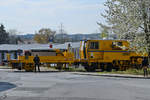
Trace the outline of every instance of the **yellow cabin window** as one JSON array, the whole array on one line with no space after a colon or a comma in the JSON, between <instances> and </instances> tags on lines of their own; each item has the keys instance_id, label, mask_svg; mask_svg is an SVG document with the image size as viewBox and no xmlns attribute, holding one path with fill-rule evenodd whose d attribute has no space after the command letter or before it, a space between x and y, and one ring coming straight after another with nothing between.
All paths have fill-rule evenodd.
<instances>
[{"instance_id":1,"label":"yellow cabin window","mask_svg":"<svg viewBox=\"0 0 150 100\"><path fill-rule=\"evenodd\" d=\"M124 45L123 44L122 42L112 42L112 49L115 50L122 50L122 48L120 48Z\"/></svg>"},{"instance_id":2,"label":"yellow cabin window","mask_svg":"<svg viewBox=\"0 0 150 100\"><path fill-rule=\"evenodd\" d=\"M122 42L118 42L118 46L123 46Z\"/></svg>"},{"instance_id":3,"label":"yellow cabin window","mask_svg":"<svg viewBox=\"0 0 150 100\"><path fill-rule=\"evenodd\" d=\"M90 42L89 49L99 49L99 42Z\"/></svg>"}]
</instances>

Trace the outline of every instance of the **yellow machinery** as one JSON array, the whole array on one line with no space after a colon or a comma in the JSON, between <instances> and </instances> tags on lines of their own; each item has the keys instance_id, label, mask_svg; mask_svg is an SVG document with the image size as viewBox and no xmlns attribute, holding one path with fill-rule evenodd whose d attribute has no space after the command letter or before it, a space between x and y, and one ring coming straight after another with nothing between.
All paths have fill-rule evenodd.
<instances>
[{"instance_id":1,"label":"yellow machinery","mask_svg":"<svg viewBox=\"0 0 150 100\"><path fill-rule=\"evenodd\" d=\"M95 71L95 69L101 69L102 71L106 70L107 71L111 71L112 69L121 70L126 70L128 68L133 67L140 68L141 66L142 61L144 57L140 55L142 54L137 54L136 52L129 50L129 43L125 40L87 40L85 41L81 41L80 44L80 58L81 56L80 62L84 68L88 71Z\"/></svg>"},{"instance_id":2,"label":"yellow machinery","mask_svg":"<svg viewBox=\"0 0 150 100\"><path fill-rule=\"evenodd\" d=\"M42 50L36 51L38 50L33 50L26 52L23 56L19 56L18 59L14 60L9 60L10 64L11 64L12 68L24 69L27 71L33 71L34 67L33 57L34 57L37 53L40 58L40 62L43 64L47 64L48 65L53 64L57 65L57 68L61 69L63 65L70 64L75 64L79 65L80 64L88 71L94 71L97 69L101 69L101 71L107 70L105 71L111 71L112 69L121 70L125 70L131 67L140 68L143 59L145 59L147 58L140 55L142 54L137 54L136 52L129 50L129 43L125 40L86 40L80 42L80 50L79 48L80 59L75 58L75 53L72 52L70 47L68 44L68 49L64 51L62 51L58 49L51 49L46 51Z\"/></svg>"},{"instance_id":3,"label":"yellow machinery","mask_svg":"<svg viewBox=\"0 0 150 100\"><path fill-rule=\"evenodd\" d=\"M58 69L61 69L64 63L65 64L70 64L74 63L74 56L72 52L66 51L62 52L61 50L57 49L54 50L36 50L26 51L23 56L19 56L18 59L14 60L10 60L10 58L8 55L8 60L10 64L13 67L11 68L16 68L20 70L25 69L27 71L33 71L34 69L34 64L33 59L36 54L38 54L38 55L40 59L40 63L43 64L47 64L48 67L51 64L55 64Z\"/></svg>"}]
</instances>

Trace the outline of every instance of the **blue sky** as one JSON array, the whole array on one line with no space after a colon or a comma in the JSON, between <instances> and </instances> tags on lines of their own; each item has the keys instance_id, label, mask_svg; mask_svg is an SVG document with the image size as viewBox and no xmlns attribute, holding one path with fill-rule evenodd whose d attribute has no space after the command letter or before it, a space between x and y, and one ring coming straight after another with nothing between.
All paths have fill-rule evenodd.
<instances>
[{"instance_id":1,"label":"blue sky","mask_svg":"<svg viewBox=\"0 0 150 100\"><path fill-rule=\"evenodd\" d=\"M98 26L96 23L98 21L103 22L104 20L105 19L101 17L100 13L103 13L105 8L102 4L107 0L0 0L0 13L1 11L0 18L0 23L4 24L7 30L10 29L16 29L23 34L30 33L34 34L36 30L37 31L42 28L50 28L54 30L58 30L61 22L62 24L63 22L64 28L67 32L68 33L92 33L97 32L99 31Z\"/></svg>"}]
</instances>

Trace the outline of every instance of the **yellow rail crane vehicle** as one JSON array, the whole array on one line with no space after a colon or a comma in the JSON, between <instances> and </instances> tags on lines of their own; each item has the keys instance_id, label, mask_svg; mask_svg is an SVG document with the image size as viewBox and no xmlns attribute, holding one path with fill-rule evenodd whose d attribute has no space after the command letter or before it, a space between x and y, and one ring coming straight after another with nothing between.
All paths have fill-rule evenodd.
<instances>
[{"instance_id":1,"label":"yellow rail crane vehicle","mask_svg":"<svg viewBox=\"0 0 150 100\"><path fill-rule=\"evenodd\" d=\"M146 56L144 56L144 57L140 54L138 54L134 51L129 50L129 42L126 40L85 40L80 42L80 62L84 68L88 71L95 71L97 69L101 69L101 71L107 70L105 71L111 71L112 69L121 70L125 70L131 67L141 68L142 59L144 58L145 60Z\"/></svg>"}]
</instances>

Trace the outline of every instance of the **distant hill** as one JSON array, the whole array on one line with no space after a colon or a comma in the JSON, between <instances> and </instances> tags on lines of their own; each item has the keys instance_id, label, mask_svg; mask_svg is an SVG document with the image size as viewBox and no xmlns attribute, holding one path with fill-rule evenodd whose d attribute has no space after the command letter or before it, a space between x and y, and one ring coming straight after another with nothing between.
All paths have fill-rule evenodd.
<instances>
[{"instance_id":1,"label":"distant hill","mask_svg":"<svg viewBox=\"0 0 150 100\"><path fill-rule=\"evenodd\" d=\"M56 34L55 39L68 39L68 40L73 42L78 41L85 39L100 39L100 34L98 33L94 33L92 34Z\"/></svg>"},{"instance_id":2,"label":"distant hill","mask_svg":"<svg viewBox=\"0 0 150 100\"><path fill-rule=\"evenodd\" d=\"M34 34L26 34L24 35L18 35L20 38L25 39L33 39L34 38Z\"/></svg>"},{"instance_id":3,"label":"distant hill","mask_svg":"<svg viewBox=\"0 0 150 100\"><path fill-rule=\"evenodd\" d=\"M91 34L56 34L55 38L56 40L59 39L57 40L62 39L66 39L66 40L74 42L87 39L102 39L100 33L93 33ZM115 39L118 37L116 35L112 34L110 36L109 34L109 39Z\"/></svg>"},{"instance_id":4,"label":"distant hill","mask_svg":"<svg viewBox=\"0 0 150 100\"><path fill-rule=\"evenodd\" d=\"M100 33L93 33L91 34L56 34L55 37L54 41L55 40L54 42L58 42L60 43L67 42L75 42L86 39L103 39L100 37ZM34 35L34 34L28 34L24 35L18 35L21 39L27 41L31 41L31 44L34 40L33 41ZM110 35L110 37L109 35L110 39L116 39L116 35Z\"/></svg>"}]
</instances>

